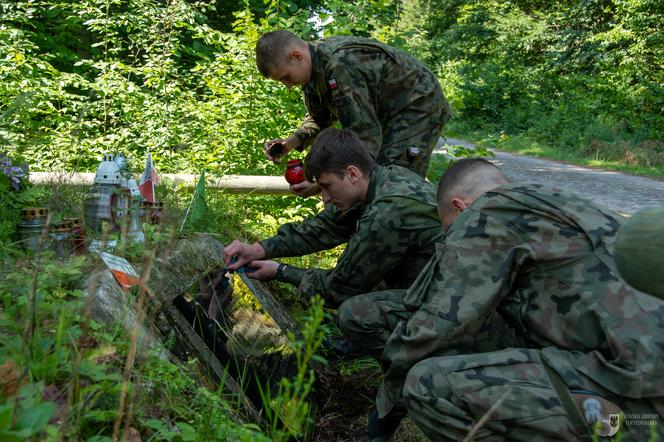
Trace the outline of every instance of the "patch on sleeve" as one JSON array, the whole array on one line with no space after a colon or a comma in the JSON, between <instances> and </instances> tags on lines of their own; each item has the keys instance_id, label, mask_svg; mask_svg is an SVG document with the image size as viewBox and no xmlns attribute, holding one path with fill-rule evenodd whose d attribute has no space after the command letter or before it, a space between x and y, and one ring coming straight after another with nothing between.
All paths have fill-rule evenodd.
<instances>
[{"instance_id":1,"label":"patch on sleeve","mask_svg":"<svg viewBox=\"0 0 664 442\"><path fill-rule=\"evenodd\" d=\"M329 82L328 83L330 90L336 90L338 87L338 85L335 79L331 79L327 81Z\"/></svg>"}]
</instances>

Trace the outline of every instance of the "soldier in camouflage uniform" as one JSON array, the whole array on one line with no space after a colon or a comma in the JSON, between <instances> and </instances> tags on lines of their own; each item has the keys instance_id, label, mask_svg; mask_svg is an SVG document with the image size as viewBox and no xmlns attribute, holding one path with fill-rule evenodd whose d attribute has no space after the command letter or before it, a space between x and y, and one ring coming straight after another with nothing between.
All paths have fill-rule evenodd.
<instances>
[{"instance_id":1,"label":"soldier in camouflage uniform","mask_svg":"<svg viewBox=\"0 0 664 442\"><path fill-rule=\"evenodd\" d=\"M334 207L334 221L330 220L328 210L300 223L291 223L281 226L275 236L251 245L236 240L224 249L224 259L231 269L248 263L258 269L247 276L265 280L273 278L296 285L302 293L308 296L320 294L333 309L349 297L381 287L407 288L434 253L434 243L443 235L435 203L435 187L414 173L402 167L375 165L362 143L351 131L329 128L319 135L305 163L307 177L319 183L322 189L324 202ZM331 248L347 242L345 250L333 269L305 269L263 260L278 257L299 256ZM230 265L235 255L239 259Z\"/></svg>"},{"instance_id":2,"label":"soldier in camouflage uniform","mask_svg":"<svg viewBox=\"0 0 664 442\"><path fill-rule=\"evenodd\" d=\"M258 68L264 76L283 83L288 87L300 84L308 112L302 125L295 133L285 140L271 140L266 143L266 150L273 141L284 142L286 151L293 148L302 150L312 142L319 131L339 121L342 127L353 130L365 144L372 157L381 165L397 164L408 168L424 176L429 162L431 152L445 123L449 120L451 112L435 76L425 65L406 53L374 40L356 37L334 37L308 43L288 31L280 30L264 34L257 43L256 54Z\"/></svg>"},{"instance_id":3,"label":"soldier in camouflage uniform","mask_svg":"<svg viewBox=\"0 0 664 442\"><path fill-rule=\"evenodd\" d=\"M575 440L592 436L590 422L598 421L600 435L610 435L619 429L647 436L651 429L637 418L659 422L658 433L664 430L664 302L630 288L617 275L611 249L622 220L618 216L580 198L545 186L509 184L500 171L488 161L474 159L458 161L442 178L438 192L439 215L447 231L438 251L414 284L403 295L405 305L413 314L409 320L399 323L385 345L382 361L385 377L377 399L378 412L370 416L370 434L374 440L385 440L394 429L402 407L431 440L462 440L485 414L485 420L473 435L476 440ZM499 333L491 327L496 319L508 326ZM613 420L621 409L627 415L624 423Z\"/></svg>"}]
</instances>

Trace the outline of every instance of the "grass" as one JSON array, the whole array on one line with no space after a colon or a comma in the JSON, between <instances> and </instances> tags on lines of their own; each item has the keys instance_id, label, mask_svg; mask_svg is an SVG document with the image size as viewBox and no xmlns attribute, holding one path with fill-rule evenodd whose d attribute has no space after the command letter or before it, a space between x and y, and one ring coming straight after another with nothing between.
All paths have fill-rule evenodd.
<instances>
[{"instance_id":1,"label":"grass","mask_svg":"<svg viewBox=\"0 0 664 442\"><path fill-rule=\"evenodd\" d=\"M194 361L173 362L156 355L137 355L135 333L128 333L114 324L100 324L90 318L84 282L96 264L91 256L56 259L51 252L36 254L23 252L18 244L4 241L0 263L0 440L80 440L105 441L127 439L188 441L199 440L276 440L285 438L283 429L276 426L261 429L256 424L237 419L240 404L225 401L220 391L212 391L198 383ZM235 238L251 241L274 234L279 223L298 220L316 211L316 202L290 198L231 195L218 191L207 191L208 209L206 224L199 229L217 234L226 243ZM309 329L309 341L302 343L306 356L301 362L297 379L266 400L306 404L301 399L311 388L305 367L320 343L317 324ZM44 189L44 199L40 204L51 208L54 217L82 216L82 196L86 189L61 186ZM168 226L178 226L185 206L191 198L191 190L175 187L159 187L157 194L162 195L169 210L165 219ZM125 250L125 257L133 263L149 262L160 247L169 247L168 234L157 235L153 231L145 244ZM291 301L296 319L307 323L309 317L317 317L305 309L306 300L298 299L296 290L275 284L280 297ZM307 265L331 266L336 258L334 252L307 258ZM297 407L290 407L294 425L304 417ZM141 293L128 294L128 302L136 302Z\"/></svg>"}]
</instances>

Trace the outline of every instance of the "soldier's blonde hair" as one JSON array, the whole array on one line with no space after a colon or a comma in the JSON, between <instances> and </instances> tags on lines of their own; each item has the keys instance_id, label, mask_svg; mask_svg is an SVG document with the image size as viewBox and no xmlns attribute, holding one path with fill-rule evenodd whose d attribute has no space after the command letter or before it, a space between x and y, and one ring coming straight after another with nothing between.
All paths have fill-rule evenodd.
<instances>
[{"instance_id":1,"label":"soldier's blonde hair","mask_svg":"<svg viewBox=\"0 0 664 442\"><path fill-rule=\"evenodd\" d=\"M466 158L457 161L444 173L438 185L437 194L437 198L438 206L445 209L451 207L451 200L456 197L473 200L488 191L500 185L508 183L508 180L499 168L492 163L482 158Z\"/></svg>"},{"instance_id":2,"label":"soldier's blonde hair","mask_svg":"<svg viewBox=\"0 0 664 442\"><path fill-rule=\"evenodd\" d=\"M289 31L283 30L277 30L263 34L257 42L255 50L256 54L256 63L258 69L265 78L269 77L272 70L276 67L287 61L290 50L294 48L301 48L305 47L307 43L301 38Z\"/></svg>"}]
</instances>

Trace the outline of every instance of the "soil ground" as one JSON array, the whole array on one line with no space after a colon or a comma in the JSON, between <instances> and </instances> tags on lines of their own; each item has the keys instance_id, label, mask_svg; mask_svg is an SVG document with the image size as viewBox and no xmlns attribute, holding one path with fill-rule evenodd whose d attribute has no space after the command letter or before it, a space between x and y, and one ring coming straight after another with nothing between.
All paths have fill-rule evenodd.
<instances>
[{"instance_id":1,"label":"soil ground","mask_svg":"<svg viewBox=\"0 0 664 442\"><path fill-rule=\"evenodd\" d=\"M333 361L325 368L317 372L318 378L317 388L315 399L318 410L317 414L313 440L317 442L363 442L368 441L367 430L367 416L369 411L374 405L376 393L380 384L381 374L378 364L370 358L366 357L352 362L343 362ZM405 418L392 440L407 442L419 442L428 440L409 418Z\"/></svg>"}]
</instances>

